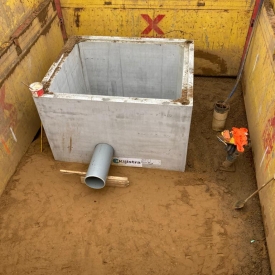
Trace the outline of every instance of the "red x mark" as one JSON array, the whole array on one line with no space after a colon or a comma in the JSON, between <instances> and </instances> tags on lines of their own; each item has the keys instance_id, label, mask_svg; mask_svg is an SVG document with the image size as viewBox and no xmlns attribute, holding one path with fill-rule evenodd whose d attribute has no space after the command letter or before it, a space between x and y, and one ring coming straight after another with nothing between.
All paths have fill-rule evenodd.
<instances>
[{"instance_id":1,"label":"red x mark","mask_svg":"<svg viewBox=\"0 0 275 275\"><path fill-rule=\"evenodd\" d=\"M157 34L162 35L164 35L164 32L156 25L166 16L164 15L157 15L157 17L154 17L156 18L152 20L149 15L145 14L141 14L142 18L145 19L145 20L149 25L143 30L142 35L148 35L153 29Z\"/></svg>"}]
</instances>

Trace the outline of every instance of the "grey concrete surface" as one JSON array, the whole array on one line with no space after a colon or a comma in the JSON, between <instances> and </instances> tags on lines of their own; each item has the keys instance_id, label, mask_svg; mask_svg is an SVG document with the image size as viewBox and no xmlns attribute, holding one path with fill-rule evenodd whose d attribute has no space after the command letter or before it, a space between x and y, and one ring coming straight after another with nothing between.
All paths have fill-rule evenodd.
<instances>
[{"instance_id":1,"label":"grey concrete surface","mask_svg":"<svg viewBox=\"0 0 275 275\"><path fill-rule=\"evenodd\" d=\"M183 69L183 49L178 45L163 44L159 45L154 44L114 43L99 42L95 43L91 42L83 42L79 44L81 60L86 72L87 82L87 89L90 94L101 95L151 98L176 99L180 97L181 93Z\"/></svg>"}]
</instances>

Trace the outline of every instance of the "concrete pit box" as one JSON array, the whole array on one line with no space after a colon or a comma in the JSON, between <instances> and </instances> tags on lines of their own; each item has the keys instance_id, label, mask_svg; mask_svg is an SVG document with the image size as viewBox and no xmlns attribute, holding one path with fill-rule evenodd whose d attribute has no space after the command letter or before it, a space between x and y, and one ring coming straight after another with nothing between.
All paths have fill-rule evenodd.
<instances>
[{"instance_id":1,"label":"concrete pit box","mask_svg":"<svg viewBox=\"0 0 275 275\"><path fill-rule=\"evenodd\" d=\"M33 98L43 124L54 158L59 161L89 163L91 159L95 145L99 143L109 143L115 150L113 164L184 171L185 167L193 103L193 79L194 45L192 41L179 39L131 38L82 36L69 39L57 61L51 67L42 82L45 92L43 96Z\"/></svg>"}]
</instances>

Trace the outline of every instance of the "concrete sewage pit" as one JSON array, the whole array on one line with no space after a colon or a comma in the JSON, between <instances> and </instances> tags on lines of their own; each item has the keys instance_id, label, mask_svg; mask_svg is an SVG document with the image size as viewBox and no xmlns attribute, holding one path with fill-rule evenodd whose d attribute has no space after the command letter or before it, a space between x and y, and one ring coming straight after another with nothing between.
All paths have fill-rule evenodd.
<instances>
[{"instance_id":1,"label":"concrete sewage pit","mask_svg":"<svg viewBox=\"0 0 275 275\"><path fill-rule=\"evenodd\" d=\"M114 158L112 164L153 168L180 171L185 171L186 158L193 105L193 79L194 45L192 41L179 39L131 38L82 36L71 38L66 44L58 61L53 64L42 81L45 91L43 96L33 98L44 127L54 158L59 161L89 163L95 147L98 143L108 143L114 148Z\"/></svg>"}]
</instances>

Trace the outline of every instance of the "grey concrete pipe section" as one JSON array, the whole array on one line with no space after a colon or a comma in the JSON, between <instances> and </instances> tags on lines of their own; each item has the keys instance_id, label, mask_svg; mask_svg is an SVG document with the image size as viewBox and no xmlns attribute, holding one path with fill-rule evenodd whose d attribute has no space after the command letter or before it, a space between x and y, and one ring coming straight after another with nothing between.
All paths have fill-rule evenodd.
<instances>
[{"instance_id":1,"label":"grey concrete pipe section","mask_svg":"<svg viewBox=\"0 0 275 275\"><path fill-rule=\"evenodd\" d=\"M104 187L105 185L109 170L112 160L114 152L114 151L113 147L108 144L102 143L95 145L95 147L94 152L87 172L85 178L85 182L88 187L95 189L100 189Z\"/></svg>"}]
</instances>

